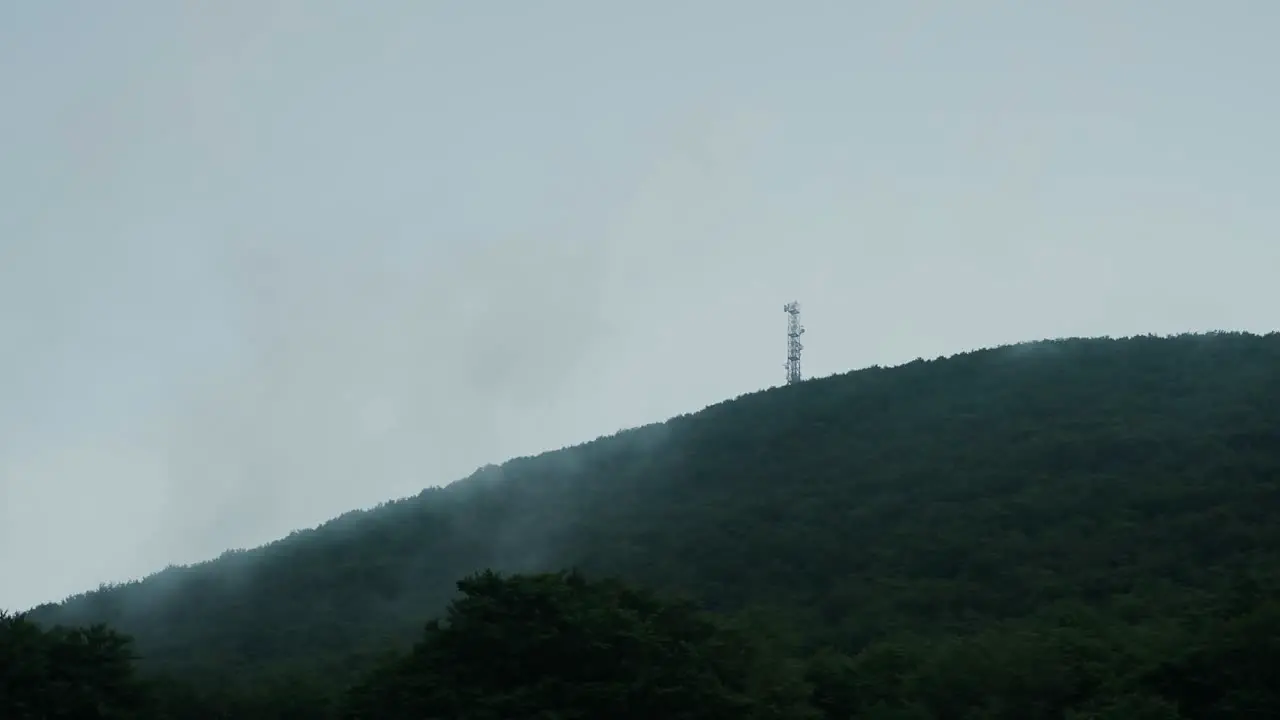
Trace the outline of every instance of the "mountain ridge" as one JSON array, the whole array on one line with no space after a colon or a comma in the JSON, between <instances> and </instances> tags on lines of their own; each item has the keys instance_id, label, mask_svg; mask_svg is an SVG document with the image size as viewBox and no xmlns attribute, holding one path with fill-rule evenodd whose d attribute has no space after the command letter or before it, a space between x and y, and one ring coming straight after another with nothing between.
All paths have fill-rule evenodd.
<instances>
[{"instance_id":1,"label":"mountain ridge","mask_svg":"<svg viewBox=\"0 0 1280 720\"><path fill-rule=\"evenodd\" d=\"M983 349L886 368L877 366L743 395L703 409L554 451L482 467L462 480L335 518L268 544L35 608L30 615L42 623L106 622L135 636L145 665L224 683L233 675L300 669L355 673L449 602L457 578L482 569L526 573L572 566L695 597L707 607L729 613L772 607L806 629L801 636L850 650L902 633L966 633L1068 607L1092 607L1110 613L1187 612L1252 582L1270 588L1280 567L1280 533L1268 527L1267 512L1280 504L1280 334L1212 333L1120 338L1064 338Z\"/></svg>"}]
</instances>

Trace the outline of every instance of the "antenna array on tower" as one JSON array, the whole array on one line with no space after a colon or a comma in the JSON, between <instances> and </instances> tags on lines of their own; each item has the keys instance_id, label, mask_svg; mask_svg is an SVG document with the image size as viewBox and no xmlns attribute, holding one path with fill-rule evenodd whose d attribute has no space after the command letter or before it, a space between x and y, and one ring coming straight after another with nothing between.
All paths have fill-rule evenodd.
<instances>
[{"instance_id":1,"label":"antenna array on tower","mask_svg":"<svg viewBox=\"0 0 1280 720\"><path fill-rule=\"evenodd\" d=\"M788 322L787 361L785 365L787 374L787 385L794 384L800 382L802 378L801 371L801 351L803 347L799 338L805 332L799 318L800 308L798 302L793 302L784 305L784 311L789 315Z\"/></svg>"}]
</instances>

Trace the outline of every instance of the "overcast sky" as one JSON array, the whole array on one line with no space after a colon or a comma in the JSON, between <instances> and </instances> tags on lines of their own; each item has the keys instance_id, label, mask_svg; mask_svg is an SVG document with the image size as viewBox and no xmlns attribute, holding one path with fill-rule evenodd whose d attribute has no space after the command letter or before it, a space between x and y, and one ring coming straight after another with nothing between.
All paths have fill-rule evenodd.
<instances>
[{"instance_id":1,"label":"overcast sky","mask_svg":"<svg viewBox=\"0 0 1280 720\"><path fill-rule=\"evenodd\" d=\"M482 464L572 444L783 382L786 301L804 307L807 376L1046 337L1224 329L1270 331L1280 310L1277 159L1280 4L1259 0L1015 0L525 2L67 0L0 3L0 606L14 609L268 540L348 510L455 480Z\"/></svg>"}]
</instances>

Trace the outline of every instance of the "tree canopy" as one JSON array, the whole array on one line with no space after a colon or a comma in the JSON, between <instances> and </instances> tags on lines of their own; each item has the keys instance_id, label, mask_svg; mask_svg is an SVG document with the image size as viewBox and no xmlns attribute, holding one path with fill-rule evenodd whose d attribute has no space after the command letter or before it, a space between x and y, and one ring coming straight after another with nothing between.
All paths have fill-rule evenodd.
<instances>
[{"instance_id":1,"label":"tree canopy","mask_svg":"<svg viewBox=\"0 0 1280 720\"><path fill-rule=\"evenodd\" d=\"M444 619L430 622L418 643L405 655L379 669L353 690L345 715L353 720L443 718L506 720L545 718L613 718L627 720L721 718L794 720L819 717L808 703L809 692L799 667L769 653L749 635L734 632L688 603L663 600L615 581L589 581L577 572L504 577L487 571L457 583L462 596L449 606Z\"/></svg>"},{"instance_id":2,"label":"tree canopy","mask_svg":"<svg viewBox=\"0 0 1280 720\"><path fill-rule=\"evenodd\" d=\"M79 628L42 628L24 616L0 612L0 716L8 720L45 720L49 718L74 718L88 720L133 718L144 710L148 695L143 683L136 676L130 639L102 625Z\"/></svg>"}]
</instances>

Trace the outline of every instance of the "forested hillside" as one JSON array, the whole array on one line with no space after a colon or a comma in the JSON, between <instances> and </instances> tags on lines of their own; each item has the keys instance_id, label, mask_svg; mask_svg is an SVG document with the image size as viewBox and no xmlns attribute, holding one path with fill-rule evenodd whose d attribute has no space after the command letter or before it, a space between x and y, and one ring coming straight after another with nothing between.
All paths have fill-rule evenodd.
<instances>
[{"instance_id":1,"label":"forested hillside","mask_svg":"<svg viewBox=\"0 0 1280 720\"><path fill-rule=\"evenodd\" d=\"M480 570L530 574L573 567L590 577L617 576L630 585L691 598L740 627L778 639L771 647L802 662L810 706L827 717L974 718L1201 718L1280 718L1280 521L1280 335L1225 334L1069 340L996 348L891 368L872 368L744 396L695 413L563 450L488 467L452 485L342 517L272 544L40 607L27 617L43 625L104 623L134 638L144 675L162 671L192 690L332 699L352 682L383 689L366 673L388 649L431 656L421 628L457 595L456 581Z\"/></svg>"}]
</instances>

